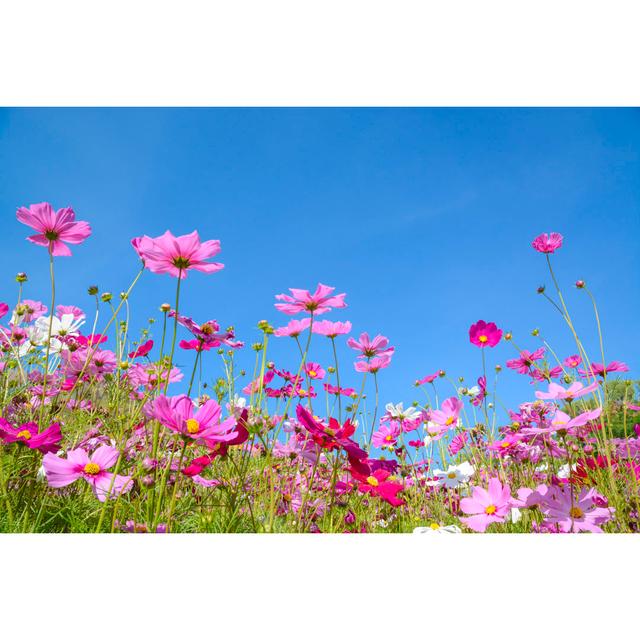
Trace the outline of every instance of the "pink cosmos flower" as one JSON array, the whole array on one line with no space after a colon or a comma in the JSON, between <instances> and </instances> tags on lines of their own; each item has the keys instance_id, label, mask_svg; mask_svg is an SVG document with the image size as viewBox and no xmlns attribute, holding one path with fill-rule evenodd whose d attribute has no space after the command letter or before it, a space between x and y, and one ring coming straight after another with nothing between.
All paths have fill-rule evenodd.
<instances>
[{"instance_id":1,"label":"pink cosmos flower","mask_svg":"<svg viewBox=\"0 0 640 640\"><path fill-rule=\"evenodd\" d=\"M389 341L386 337L378 334L371 340L367 332L363 332L360 336L358 340L351 338L347 341L347 345L353 349L361 352L358 358L371 358L379 356L386 356L391 357L395 351L395 347L388 347Z\"/></svg>"},{"instance_id":2,"label":"pink cosmos flower","mask_svg":"<svg viewBox=\"0 0 640 640\"><path fill-rule=\"evenodd\" d=\"M17 323L21 322L28 323L46 314L49 308L41 302L24 298L15 308L12 317L12 322Z\"/></svg>"},{"instance_id":3,"label":"pink cosmos flower","mask_svg":"<svg viewBox=\"0 0 640 640\"><path fill-rule=\"evenodd\" d=\"M56 308L56 315L60 318L66 314L71 314L76 319L85 319L86 317L85 313L79 307L71 305L58 305Z\"/></svg>"},{"instance_id":4,"label":"pink cosmos flower","mask_svg":"<svg viewBox=\"0 0 640 640\"><path fill-rule=\"evenodd\" d=\"M91 334L87 336L78 335L75 339L78 345L85 347L91 347L99 345L107 342L108 338L106 335L98 334Z\"/></svg>"},{"instance_id":5,"label":"pink cosmos flower","mask_svg":"<svg viewBox=\"0 0 640 640\"><path fill-rule=\"evenodd\" d=\"M507 367L522 374L528 374L535 361L543 359L545 354L545 347L541 347L533 352L522 350L519 358L506 361Z\"/></svg>"},{"instance_id":6,"label":"pink cosmos flower","mask_svg":"<svg viewBox=\"0 0 640 640\"><path fill-rule=\"evenodd\" d=\"M481 348L490 347L495 347L499 342L502 336L502 331L493 322L487 323L480 319L479 321L472 325L469 330L469 335L471 343Z\"/></svg>"},{"instance_id":7,"label":"pink cosmos flower","mask_svg":"<svg viewBox=\"0 0 640 640\"><path fill-rule=\"evenodd\" d=\"M325 376L326 372L318 363L312 362L306 363L304 368L307 376L312 379L322 380Z\"/></svg>"},{"instance_id":8,"label":"pink cosmos flower","mask_svg":"<svg viewBox=\"0 0 640 640\"><path fill-rule=\"evenodd\" d=\"M478 407L482 405L487 395L486 378L485 376L482 376L477 379L477 382L479 391L471 400L471 405Z\"/></svg>"},{"instance_id":9,"label":"pink cosmos flower","mask_svg":"<svg viewBox=\"0 0 640 640\"><path fill-rule=\"evenodd\" d=\"M568 368L576 368L582 364L582 358L578 355L573 355L564 359L563 365Z\"/></svg>"},{"instance_id":10,"label":"pink cosmos flower","mask_svg":"<svg viewBox=\"0 0 640 640\"><path fill-rule=\"evenodd\" d=\"M455 397L450 397L443 402L440 409L433 409L429 411L429 421L441 426L450 428L456 426L458 422L460 413L463 407L462 401Z\"/></svg>"},{"instance_id":11,"label":"pink cosmos flower","mask_svg":"<svg viewBox=\"0 0 640 640\"><path fill-rule=\"evenodd\" d=\"M234 340L236 333L231 329L220 333L220 324L215 320L209 320L200 325L191 318L178 313L177 322L186 328L199 340L206 343L212 347L217 347L223 344L233 348L240 348L245 344ZM169 317L173 318L177 315L174 310L169 312Z\"/></svg>"},{"instance_id":12,"label":"pink cosmos flower","mask_svg":"<svg viewBox=\"0 0 640 640\"><path fill-rule=\"evenodd\" d=\"M352 326L351 322L348 321L344 322L334 322L327 320L322 320L313 324L313 333L326 336L330 338L335 338L339 335L344 335L350 333Z\"/></svg>"},{"instance_id":13,"label":"pink cosmos flower","mask_svg":"<svg viewBox=\"0 0 640 640\"><path fill-rule=\"evenodd\" d=\"M434 380L439 377L439 372L436 372L436 373L428 375L423 378L417 380L416 379L415 386L420 386L426 383L433 383Z\"/></svg>"},{"instance_id":14,"label":"pink cosmos flower","mask_svg":"<svg viewBox=\"0 0 640 640\"><path fill-rule=\"evenodd\" d=\"M39 232L26 238L31 242L40 246L48 247L50 252L54 256L72 256L71 251L65 243L80 244L91 234L91 227L87 222L75 220L75 214L72 208L63 208L55 212L49 203L32 204L29 208L21 207L17 210L17 220Z\"/></svg>"},{"instance_id":15,"label":"pink cosmos flower","mask_svg":"<svg viewBox=\"0 0 640 640\"><path fill-rule=\"evenodd\" d=\"M190 341L184 340L179 341L179 348L186 350L194 350L199 352L208 351L216 347L211 343L207 343L200 340L195 339Z\"/></svg>"},{"instance_id":16,"label":"pink cosmos flower","mask_svg":"<svg viewBox=\"0 0 640 640\"><path fill-rule=\"evenodd\" d=\"M143 357L148 355L152 349L154 344L153 340L149 340L142 344L133 351L128 354L128 358L134 359L138 357Z\"/></svg>"},{"instance_id":17,"label":"pink cosmos flower","mask_svg":"<svg viewBox=\"0 0 640 640\"><path fill-rule=\"evenodd\" d=\"M43 453L52 452L57 452L60 448L59 444L62 438L59 424L54 423L40 433L37 424L32 422L23 424L15 427L5 420L0 417L0 438L7 444L15 442L22 443L31 449L38 450Z\"/></svg>"},{"instance_id":18,"label":"pink cosmos flower","mask_svg":"<svg viewBox=\"0 0 640 640\"><path fill-rule=\"evenodd\" d=\"M168 379L169 383L179 382L183 378L183 374L178 367L172 367L171 371L167 372L166 368L161 364L136 364L127 370L126 377L130 384L135 388L142 386L148 389L155 389L166 384Z\"/></svg>"},{"instance_id":19,"label":"pink cosmos flower","mask_svg":"<svg viewBox=\"0 0 640 640\"><path fill-rule=\"evenodd\" d=\"M602 411L601 406L596 408L582 413L572 418L563 411L557 410L546 425L543 424L539 426L525 428L521 430L521 434L530 435L548 433L546 434L562 431L573 434L576 428L586 425L589 421L597 419L601 415Z\"/></svg>"},{"instance_id":20,"label":"pink cosmos flower","mask_svg":"<svg viewBox=\"0 0 640 640\"><path fill-rule=\"evenodd\" d=\"M474 531L484 533L490 524L505 522L507 515L510 511L512 499L509 485L503 485L498 478L490 478L487 490L478 486L472 487L472 496L460 499L460 509L470 517L460 517L460 521Z\"/></svg>"},{"instance_id":21,"label":"pink cosmos flower","mask_svg":"<svg viewBox=\"0 0 640 640\"><path fill-rule=\"evenodd\" d=\"M144 236L135 238L131 241L134 248L151 272L160 274L167 273L173 277L186 278L188 270L195 270L207 273L213 273L222 269L225 265L215 262L207 262L207 259L217 255L221 249L220 240L212 240L201 242L197 231L181 236L174 236L169 230L162 235L155 238Z\"/></svg>"},{"instance_id":22,"label":"pink cosmos flower","mask_svg":"<svg viewBox=\"0 0 640 640\"><path fill-rule=\"evenodd\" d=\"M356 371L363 373L367 372L376 373L380 370L391 365L391 357L387 355L384 355L379 357L375 357L367 361L360 360L354 363Z\"/></svg>"},{"instance_id":23,"label":"pink cosmos flower","mask_svg":"<svg viewBox=\"0 0 640 640\"><path fill-rule=\"evenodd\" d=\"M530 369L528 373L532 380L532 385L535 381L544 382L548 382L554 378L558 378L563 375L564 371L560 365L550 369L544 366L542 367L534 368Z\"/></svg>"},{"instance_id":24,"label":"pink cosmos flower","mask_svg":"<svg viewBox=\"0 0 640 640\"><path fill-rule=\"evenodd\" d=\"M551 382L547 392L540 391L536 391L535 394L538 399L545 400L566 400L570 401L591 393L597 389L599 385L596 381L586 387L580 382L573 382L567 389L556 383Z\"/></svg>"},{"instance_id":25,"label":"pink cosmos flower","mask_svg":"<svg viewBox=\"0 0 640 640\"><path fill-rule=\"evenodd\" d=\"M311 318L304 318L300 320L296 319L291 320L286 326L278 328L274 330L274 335L278 337L297 337L309 328L311 322ZM315 331L315 324L314 326L314 333Z\"/></svg>"},{"instance_id":26,"label":"pink cosmos flower","mask_svg":"<svg viewBox=\"0 0 640 640\"><path fill-rule=\"evenodd\" d=\"M545 523L556 526L561 531L566 533L573 532L587 531L595 533L602 533L601 525L610 520L615 510L611 508L606 508L599 505L607 503L601 495L597 493L595 489L583 488L576 497L574 490L573 499L571 489L567 486L551 485L539 505L545 517Z\"/></svg>"},{"instance_id":27,"label":"pink cosmos flower","mask_svg":"<svg viewBox=\"0 0 640 640\"><path fill-rule=\"evenodd\" d=\"M49 486L56 488L67 486L80 478L84 479L92 486L95 496L103 503L107 497L115 497L130 490L133 483L131 477L113 474L106 471L114 465L120 455L116 448L106 445L102 445L90 456L83 448L77 448L68 452L66 460L52 453L47 453L43 458L43 465Z\"/></svg>"},{"instance_id":28,"label":"pink cosmos flower","mask_svg":"<svg viewBox=\"0 0 640 640\"><path fill-rule=\"evenodd\" d=\"M9 305L3 302L1 303L0 304L0 319L3 317L7 314L9 309Z\"/></svg>"},{"instance_id":29,"label":"pink cosmos flower","mask_svg":"<svg viewBox=\"0 0 640 640\"><path fill-rule=\"evenodd\" d=\"M600 363L593 363L587 371L583 370L579 370L580 375L583 377L593 376L598 375L604 378L607 374L617 372L625 372L629 371L629 367L624 362L616 361L612 361L606 366Z\"/></svg>"},{"instance_id":30,"label":"pink cosmos flower","mask_svg":"<svg viewBox=\"0 0 640 640\"><path fill-rule=\"evenodd\" d=\"M211 448L217 444L232 441L238 435L235 429L236 421L233 416L223 420L221 406L211 398L196 410L193 401L186 395L181 395L170 397L160 395L147 405L147 414L171 430L199 444L205 444Z\"/></svg>"},{"instance_id":31,"label":"pink cosmos flower","mask_svg":"<svg viewBox=\"0 0 640 640\"><path fill-rule=\"evenodd\" d=\"M349 388L339 387L332 385L326 382L323 386L327 393L335 395L342 395L350 397L356 395L357 393L354 388Z\"/></svg>"},{"instance_id":32,"label":"pink cosmos flower","mask_svg":"<svg viewBox=\"0 0 640 640\"><path fill-rule=\"evenodd\" d=\"M468 440L468 434L465 432L457 435L452 438L451 442L448 447L449 453L453 456L457 455L460 451L464 449Z\"/></svg>"},{"instance_id":33,"label":"pink cosmos flower","mask_svg":"<svg viewBox=\"0 0 640 640\"><path fill-rule=\"evenodd\" d=\"M335 296L331 295L336 288L319 283L313 295L307 290L289 288L292 296L284 294L279 294L275 296L277 300L281 300L284 302L275 304L276 309L288 315L294 315L301 312L307 312L314 315L324 314L332 309L330 308L344 308L347 306L344 300L346 294L342 293Z\"/></svg>"},{"instance_id":34,"label":"pink cosmos flower","mask_svg":"<svg viewBox=\"0 0 640 640\"><path fill-rule=\"evenodd\" d=\"M559 233L553 232L548 234L544 233L535 238L532 243L532 247L537 251L541 253L551 254L561 247L563 242L563 236Z\"/></svg>"},{"instance_id":35,"label":"pink cosmos flower","mask_svg":"<svg viewBox=\"0 0 640 640\"><path fill-rule=\"evenodd\" d=\"M399 422L393 421L386 425L381 425L379 429L372 435L372 444L377 447L393 448L397 444L397 440L401 432Z\"/></svg>"}]
</instances>

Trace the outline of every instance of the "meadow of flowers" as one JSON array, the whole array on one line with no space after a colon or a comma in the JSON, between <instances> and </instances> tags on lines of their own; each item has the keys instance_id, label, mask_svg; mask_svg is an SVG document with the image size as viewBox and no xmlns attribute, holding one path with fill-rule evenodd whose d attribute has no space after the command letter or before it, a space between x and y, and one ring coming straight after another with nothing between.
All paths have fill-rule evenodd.
<instances>
[{"instance_id":1,"label":"meadow of flowers","mask_svg":"<svg viewBox=\"0 0 640 640\"><path fill-rule=\"evenodd\" d=\"M214 276L224 265L210 260L221 251L220 240L201 240L198 233L133 238L132 257L140 259L140 269L126 291L117 296L89 287L90 308L63 304L56 298L56 262L72 258L70 246L82 243L92 234L89 223L76 220L74 210L43 203L17 209L17 220L34 231L27 240L42 247L43 269L47 260L52 288L48 300L30 299L26 273L16 275L15 303L3 295L0 305L0 532L264 532L569 533L636 532L640 524L640 409L636 384L619 376L630 370L623 361L606 359L596 300L584 281L574 282L592 301L599 342L588 346L581 341L553 267L553 254L562 249L563 237L557 233L541 234L531 243L549 274L549 288L538 290L563 318L575 345L572 353L558 353L534 331L541 346L529 352L499 322L471 321L467 341L479 375L471 388L439 369L416 381L410 392L421 399L379 405L378 372L393 367L394 347L385 336L353 332L351 322L330 320L332 310L347 307L346 295L323 283L311 290L293 288L275 296L280 326L259 321L260 342L248 345L213 319L193 319L180 303L192 269ZM162 304L158 321L138 329L129 326L130 305L135 304L135 286L142 276L165 278L171 304ZM498 380L505 375L521 375L530 400L514 408L501 405ZM293 340L299 357L289 362L272 362L268 349L273 340ZM255 351L254 371L244 372L235 362L240 349ZM314 345L327 340L334 357L328 363L314 360ZM203 360L217 361L219 377L208 383L202 377ZM177 351L191 352L193 365L182 371L175 363ZM514 357L500 363L493 348L505 341Z\"/></svg>"}]
</instances>

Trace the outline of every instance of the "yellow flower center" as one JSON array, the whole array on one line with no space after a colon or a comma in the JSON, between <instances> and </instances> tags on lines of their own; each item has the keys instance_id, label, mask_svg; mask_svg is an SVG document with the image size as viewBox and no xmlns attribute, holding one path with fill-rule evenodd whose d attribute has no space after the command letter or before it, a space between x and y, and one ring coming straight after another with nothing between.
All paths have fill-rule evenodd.
<instances>
[{"instance_id":1,"label":"yellow flower center","mask_svg":"<svg viewBox=\"0 0 640 640\"><path fill-rule=\"evenodd\" d=\"M510 442L506 441L502 441L504 442L500 443L501 448L508 448L510 446Z\"/></svg>"},{"instance_id":2,"label":"yellow flower center","mask_svg":"<svg viewBox=\"0 0 640 640\"><path fill-rule=\"evenodd\" d=\"M434 523L431 524L430 527L432 530L437 530L441 527L440 526L439 524L434 522Z\"/></svg>"},{"instance_id":3,"label":"yellow flower center","mask_svg":"<svg viewBox=\"0 0 640 640\"><path fill-rule=\"evenodd\" d=\"M579 507L575 506L570 509L570 516L573 518L582 518L584 514L584 513Z\"/></svg>"},{"instance_id":4,"label":"yellow flower center","mask_svg":"<svg viewBox=\"0 0 640 640\"><path fill-rule=\"evenodd\" d=\"M375 487L376 487L380 484L379 483L378 479L373 476L369 476L367 479L367 483L372 486Z\"/></svg>"},{"instance_id":5,"label":"yellow flower center","mask_svg":"<svg viewBox=\"0 0 640 640\"><path fill-rule=\"evenodd\" d=\"M488 341L488 337L485 335L480 335L478 339L480 343L485 343Z\"/></svg>"},{"instance_id":6,"label":"yellow flower center","mask_svg":"<svg viewBox=\"0 0 640 640\"><path fill-rule=\"evenodd\" d=\"M447 475L448 478L451 479L455 479L457 477L455 472L449 472Z\"/></svg>"},{"instance_id":7,"label":"yellow flower center","mask_svg":"<svg viewBox=\"0 0 640 640\"><path fill-rule=\"evenodd\" d=\"M84 472L87 474L91 475L95 475L99 473L100 469L99 465L93 462L88 462L84 467Z\"/></svg>"},{"instance_id":8,"label":"yellow flower center","mask_svg":"<svg viewBox=\"0 0 640 640\"><path fill-rule=\"evenodd\" d=\"M189 434L197 434L200 430L200 424L197 420L193 419L188 419L186 422L186 427Z\"/></svg>"},{"instance_id":9,"label":"yellow flower center","mask_svg":"<svg viewBox=\"0 0 640 640\"><path fill-rule=\"evenodd\" d=\"M393 440L393 437L391 435L388 435L385 437L385 441L389 442Z\"/></svg>"},{"instance_id":10,"label":"yellow flower center","mask_svg":"<svg viewBox=\"0 0 640 640\"><path fill-rule=\"evenodd\" d=\"M449 425L453 424L455 420L454 416L450 416L446 419L445 424L445 425L449 426Z\"/></svg>"},{"instance_id":11,"label":"yellow flower center","mask_svg":"<svg viewBox=\"0 0 640 640\"><path fill-rule=\"evenodd\" d=\"M485 512L487 515L491 515L495 513L496 511L497 510L495 505L490 505L486 507Z\"/></svg>"},{"instance_id":12,"label":"yellow flower center","mask_svg":"<svg viewBox=\"0 0 640 640\"><path fill-rule=\"evenodd\" d=\"M25 440L30 440L32 436L31 437L31 433L27 430L22 430L15 436L18 438L22 438Z\"/></svg>"}]
</instances>

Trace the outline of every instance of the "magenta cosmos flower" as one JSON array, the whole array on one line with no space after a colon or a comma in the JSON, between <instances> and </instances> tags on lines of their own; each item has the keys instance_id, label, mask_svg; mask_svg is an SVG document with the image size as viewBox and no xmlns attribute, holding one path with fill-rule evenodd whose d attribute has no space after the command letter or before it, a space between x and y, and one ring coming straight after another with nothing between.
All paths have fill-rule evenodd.
<instances>
[{"instance_id":1,"label":"magenta cosmos flower","mask_svg":"<svg viewBox=\"0 0 640 640\"><path fill-rule=\"evenodd\" d=\"M331 295L336 288L319 283L313 294L306 290L290 288L291 296L284 294L279 294L274 297L284 302L274 304L277 310L289 315L294 315L301 312L306 312L316 315L328 312L333 308L343 308L347 306L344 300L346 294Z\"/></svg>"},{"instance_id":2,"label":"magenta cosmos flower","mask_svg":"<svg viewBox=\"0 0 640 640\"><path fill-rule=\"evenodd\" d=\"M199 444L205 444L211 448L217 443L232 441L237 435L235 417L229 417L223 421L221 406L214 400L209 400L196 410L193 401L186 395L181 395L170 397L161 395L150 403L147 413L169 429Z\"/></svg>"},{"instance_id":3,"label":"magenta cosmos flower","mask_svg":"<svg viewBox=\"0 0 640 640\"><path fill-rule=\"evenodd\" d=\"M492 322L488 323L482 320L480 320L472 325L469 330L469 335L471 343L481 348L490 347L495 347L499 342L502 336L502 331Z\"/></svg>"},{"instance_id":4,"label":"magenta cosmos flower","mask_svg":"<svg viewBox=\"0 0 640 640\"><path fill-rule=\"evenodd\" d=\"M71 252L66 243L73 244L81 244L91 233L91 227L86 221L76 221L73 209L69 207L60 209L56 212L49 203L31 204L29 208L21 207L17 210L17 220L39 232L27 238L30 242L38 245L48 247L50 252L54 256L72 256Z\"/></svg>"},{"instance_id":5,"label":"magenta cosmos flower","mask_svg":"<svg viewBox=\"0 0 640 640\"><path fill-rule=\"evenodd\" d=\"M460 517L461 521L474 531L484 533L490 524L504 522L508 513L510 512L512 499L510 493L509 485L503 485L498 478L489 479L488 490L478 486L472 487L472 496L461 499L459 508L470 517Z\"/></svg>"},{"instance_id":6,"label":"magenta cosmos flower","mask_svg":"<svg viewBox=\"0 0 640 640\"><path fill-rule=\"evenodd\" d=\"M532 247L537 251L541 253L551 254L561 247L563 242L563 236L559 233L553 232L548 234L544 233L535 238L532 243Z\"/></svg>"},{"instance_id":7,"label":"magenta cosmos flower","mask_svg":"<svg viewBox=\"0 0 640 640\"><path fill-rule=\"evenodd\" d=\"M378 334L371 340L367 332L362 332L358 340L351 338L347 341L347 345L353 349L360 352L359 358L370 358L378 356L386 356L391 357L395 351L395 347L388 347L389 341L387 337Z\"/></svg>"},{"instance_id":8,"label":"magenta cosmos flower","mask_svg":"<svg viewBox=\"0 0 640 640\"><path fill-rule=\"evenodd\" d=\"M607 374L617 372L629 372L629 367L623 362L617 361L613 361L606 365L606 366L601 363L593 363L587 371L583 370L579 370L579 374L583 377L594 376L598 375L604 378Z\"/></svg>"},{"instance_id":9,"label":"magenta cosmos flower","mask_svg":"<svg viewBox=\"0 0 640 640\"><path fill-rule=\"evenodd\" d=\"M133 484L131 477L112 474L106 471L116 463L119 453L116 448L106 445L101 445L90 457L84 449L80 448L69 451L66 460L52 453L47 453L43 458L43 465L49 486L57 488L66 486L83 477L92 487L95 495L103 503L108 496L115 497L130 490Z\"/></svg>"},{"instance_id":10,"label":"magenta cosmos flower","mask_svg":"<svg viewBox=\"0 0 640 640\"><path fill-rule=\"evenodd\" d=\"M372 442L374 446L381 448L394 448L401 433L400 425L396 421L392 421L389 425L383 425L372 435Z\"/></svg>"},{"instance_id":11,"label":"magenta cosmos flower","mask_svg":"<svg viewBox=\"0 0 640 640\"><path fill-rule=\"evenodd\" d=\"M39 433L38 425L32 422L23 424L15 427L2 418L0 418L0 438L7 444L16 442L24 444L31 449L38 450L43 453L54 452L58 451L60 442L62 437L59 424L55 423L51 425L46 429Z\"/></svg>"},{"instance_id":12,"label":"magenta cosmos flower","mask_svg":"<svg viewBox=\"0 0 640 640\"><path fill-rule=\"evenodd\" d=\"M521 350L519 358L506 361L506 366L522 374L529 374L531 368L534 364L535 361L542 360L545 354L545 347L540 347L540 348L532 352L525 350Z\"/></svg>"},{"instance_id":13,"label":"magenta cosmos flower","mask_svg":"<svg viewBox=\"0 0 640 640\"><path fill-rule=\"evenodd\" d=\"M221 263L205 261L221 251L220 240L212 240L201 242L197 231L181 236L174 236L169 230L162 235L155 238L144 236L134 238L131 242L134 248L149 270L159 274L167 273L173 277L186 278L188 270L195 270L207 273L217 272L225 266Z\"/></svg>"}]
</instances>

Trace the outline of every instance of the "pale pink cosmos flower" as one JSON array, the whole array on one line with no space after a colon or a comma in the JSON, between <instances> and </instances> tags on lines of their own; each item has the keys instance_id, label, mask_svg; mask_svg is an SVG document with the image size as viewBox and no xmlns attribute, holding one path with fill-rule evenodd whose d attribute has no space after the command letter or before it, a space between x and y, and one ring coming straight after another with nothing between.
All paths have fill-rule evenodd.
<instances>
[{"instance_id":1,"label":"pale pink cosmos flower","mask_svg":"<svg viewBox=\"0 0 640 640\"><path fill-rule=\"evenodd\" d=\"M532 243L532 247L537 251L541 253L550 254L554 253L557 249L561 248L563 241L563 236L559 233L553 232L548 234L544 233L535 238Z\"/></svg>"},{"instance_id":2,"label":"pale pink cosmos flower","mask_svg":"<svg viewBox=\"0 0 640 640\"><path fill-rule=\"evenodd\" d=\"M370 358L378 356L387 356L391 357L395 351L395 347L388 347L389 342L388 338L379 334L372 339L367 332L362 332L358 340L351 338L347 341L347 345L353 349L361 352L358 358Z\"/></svg>"},{"instance_id":3,"label":"pale pink cosmos flower","mask_svg":"<svg viewBox=\"0 0 640 640\"><path fill-rule=\"evenodd\" d=\"M443 402L440 409L433 409L429 411L429 421L443 427L452 428L458 425L459 415L464 405L462 401L455 397L450 397Z\"/></svg>"},{"instance_id":4,"label":"pale pink cosmos flower","mask_svg":"<svg viewBox=\"0 0 640 640\"><path fill-rule=\"evenodd\" d=\"M322 380L326 376L326 372L318 363L312 362L306 363L304 368L307 376L312 379Z\"/></svg>"},{"instance_id":5,"label":"pale pink cosmos flower","mask_svg":"<svg viewBox=\"0 0 640 640\"><path fill-rule=\"evenodd\" d=\"M17 324L20 322L28 323L46 314L49 308L41 302L29 299L23 299L15 308L12 315L12 323Z\"/></svg>"},{"instance_id":6,"label":"pale pink cosmos flower","mask_svg":"<svg viewBox=\"0 0 640 640\"><path fill-rule=\"evenodd\" d=\"M286 326L278 328L274 330L274 335L278 337L297 337L309 328L311 322L311 318L304 318L300 320L296 319L292 319ZM314 327L314 333L315 331L315 325Z\"/></svg>"},{"instance_id":7,"label":"pale pink cosmos flower","mask_svg":"<svg viewBox=\"0 0 640 640\"><path fill-rule=\"evenodd\" d=\"M506 521L507 516L510 512L512 500L509 485L503 485L498 478L490 478L487 490L478 486L473 487L471 496L460 499L460 509L470 517L460 517L460 521L476 532L484 533L489 525L493 523L502 523Z\"/></svg>"},{"instance_id":8,"label":"pale pink cosmos flower","mask_svg":"<svg viewBox=\"0 0 640 640\"><path fill-rule=\"evenodd\" d=\"M366 361L361 360L354 363L356 371L363 373L367 372L372 373L376 373L380 370L391 365L391 357L387 355L378 356Z\"/></svg>"},{"instance_id":9,"label":"pale pink cosmos flower","mask_svg":"<svg viewBox=\"0 0 640 640\"><path fill-rule=\"evenodd\" d=\"M591 393L597 389L599 385L596 381L586 387L581 382L574 382L566 389L562 386L556 383L551 382L547 392L540 391L536 391L535 394L538 399L545 400L572 400Z\"/></svg>"},{"instance_id":10,"label":"pale pink cosmos flower","mask_svg":"<svg viewBox=\"0 0 640 640\"><path fill-rule=\"evenodd\" d=\"M279 294L274 297L284 302L274 304L277 310L289 315L294 315L301 312L306 312L315 315L323 314L329 311L333 308L344 308L347 306L344 300L346 293L332 295L335 288L319 283L313 294L306 290L290 288L291 296L284 294Z\"/></svg>"},{"instance_id":11,"label":"pale pink cosmos flower","mask_svg":"<svg viewBox=\"0 0 640 640\"><path fill-rule=\"evenodd\" d=\"M586 531L596 533L603 533L601 525L610 520L616 509L599 506L607 501L592 488L583 487L578 495L567 486L551 485L539 505L540 509L544 515L546 524L553 525L564 533Z\"/></svg>"},{"instance_id":12,"label":"pale pink cosmos flower","mask_svg":"<svg viewBox=\"0 0 640 640\"><path fill-rule=\"evenodd\" d=\"M326 336L333 339L339 335L344 335L350 332L352 328L352 324L348 321L344 322L334 322L327 320L322 320L313 324L313 333Z\"/></svg>"},{"instance_id":13,"label":"pale pink cosmos flower","mask_svg":"<svg viewBox=\"0 0 640 640\"><path fill-rule=\"evenodd\" d=\"M169 230L162 235L155 238L144 236L135 238L130 242L147 267L151 272L160 274L167 273L173 277L186 278L188 270L195 270L206 273L213 273L223 269L224 264L215 262L207 262L207 259L217 255L221 249L220 240L210 240L201 242L197 231L181 236L174 236Z\"/></svg>"},{"instance_id":14,"label":"pale pink cosmos flower","mask_svg":"<svg viewBox=\"0 0 640 640\"><path fill-rule=\"evenodd\" d=\"M76 221L73 209L69 207L60 209L56 212L49 203L32 204L29 208L21 207L17 210L17 219L24 224L33 228L39 233L26 238L31 242L40 246L48 247L50 252L54 256L72 256L71 251L65 243L80 244L91 234L91 227L86 221Z\"/></svg>"},{"instance_id":15,"label":"pale pink cosmos flower","mask_svg":"<svg viewBox=\"0 0 640 640\"><path fill-rule=\"evenodd\" d=\"M103 503L107 497L115 497L130 490L133 484L131 477L113 474L106 471L116 463L119 453L116 448L106 445L101 445L90 457L85 449L79 448L69 451L66 460L52 453L47 453L43 458L43 466L49 486L56 488L67 486L80 478L85 479L92 487L95 495Z\"/></svg>"},{"instance_id":16,"label":"pale pink cosmos flower","mask_svg":"<svg viewBox=\"0 0 640 640\"><path fill-rule=\"evenodd\" d=\"M529 427L522 429L520 433L525 435L546 434L562 431L569 433L574 433L576 428L583 426L592 420L598 419L602 412L601 406L596 408L582 413L573 418L561 410L557 410L548 423L544 426Z\"/></svg>"},{"instance_id":17,"label":"pale pink cosmos flower","mask_svg":"<svg viewBox=\"0 0 640 640\"><path fill-rule=\"evenodd\" d=\"M56 308L56 315L61 318L64 314L71 314L76 319L86 319L86 314L79 307L71 305L58 305Z\"/></svg>"}]
</instances>

